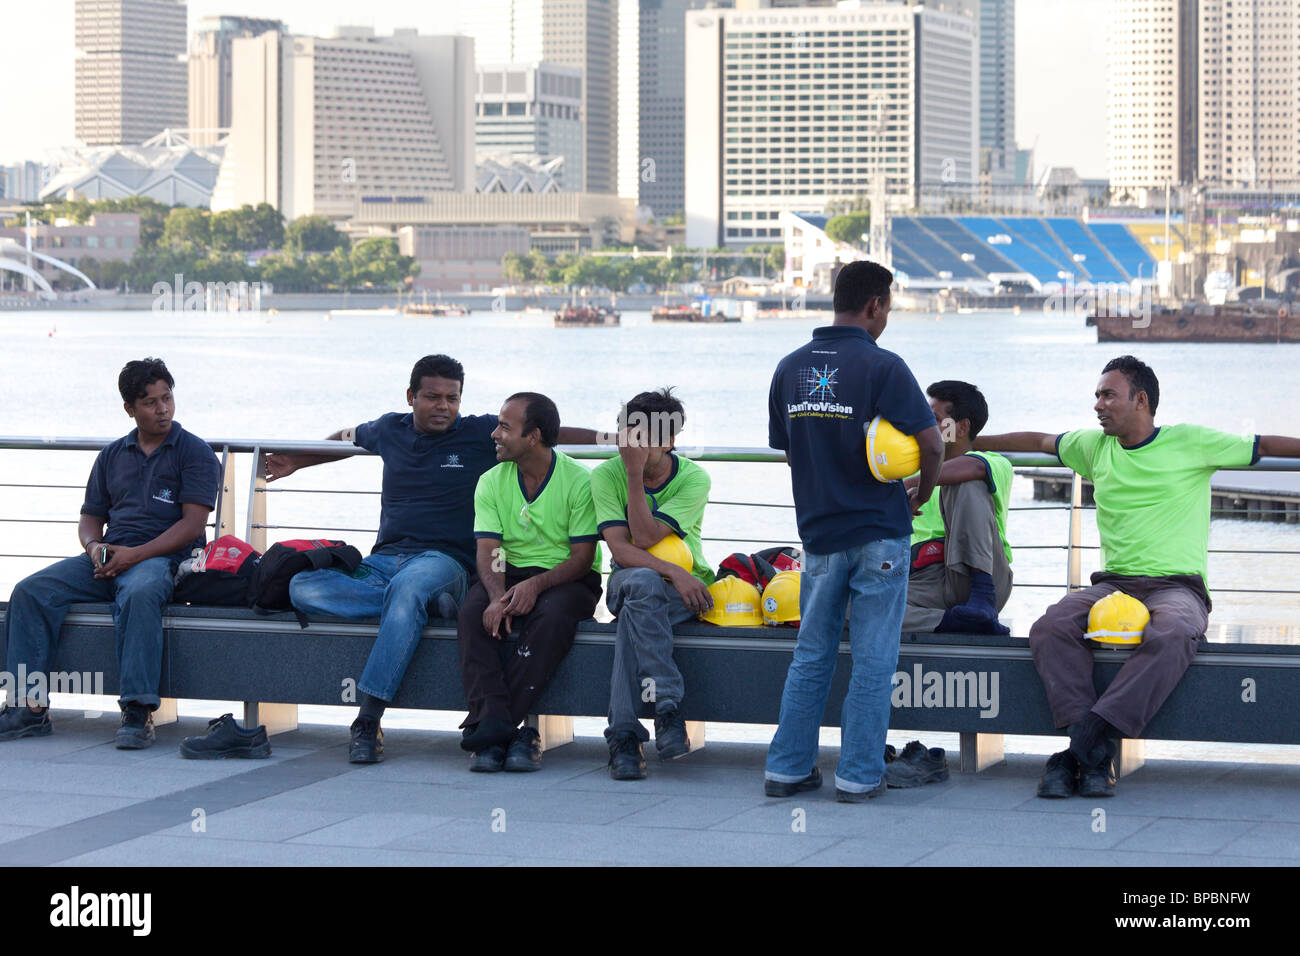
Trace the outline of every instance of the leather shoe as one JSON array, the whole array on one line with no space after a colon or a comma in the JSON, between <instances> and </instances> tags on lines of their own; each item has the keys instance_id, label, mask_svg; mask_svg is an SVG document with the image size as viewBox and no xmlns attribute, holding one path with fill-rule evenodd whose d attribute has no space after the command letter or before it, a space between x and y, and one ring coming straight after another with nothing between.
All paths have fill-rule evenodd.
<instances>
[{"instance_id":1,"label":"leather shoe","mask_svg":"<svg viewBox=\"0 0 1300 956\"><path fill-rule=\"evenodd\" d=\"M765 779L764 784L764 791L766 796L783 798L793 796L800 792L810 791L818 789L822 786L822 775L818 767L814 767L811 773L802 780L794 782L787 782Z\"/></svg>"},{"instance_id":2,"label":"leather shoe","mask_svg":"<svg viewBox=\"0 0 1300 956\"><path fill-rule=\"evenodd\" d=\"M1069 749L1052 755L1049 759L1039 783L1037 796L1041 798L1068 798L1077 791L1079 769L1077 761Z\"/></svg>"}]
</instances>

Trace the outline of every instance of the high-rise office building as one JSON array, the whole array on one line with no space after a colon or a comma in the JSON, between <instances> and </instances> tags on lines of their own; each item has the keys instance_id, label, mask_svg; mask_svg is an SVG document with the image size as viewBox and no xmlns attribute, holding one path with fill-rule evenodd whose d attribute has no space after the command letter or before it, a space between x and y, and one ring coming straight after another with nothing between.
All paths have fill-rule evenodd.
<instances>
[{"instance_id":1,"label":"high-rise office building","mask_svg":"<svg viewBox=\"0 0 1300 956\"><path fill-rule=\"evenodd\" d=\"M486 64L479 60L477 67L475 138L477 152L481 155L535 156L547 160L562 156L564 162L557 179L563 191L583 191L583 129L581 120L582 86L581 70L547 64Z\"/></svg>"},{"instance_id":2,"label":"high-rise office building","mask_svg":"<svg viewBox=\"0 0 1300 956\"><path fill-rule=\"evenodd\" d=\"M1201 181L1222 185L1266 188L1272 183L1300 181L1300 4L1294 0L1199 0L1197 7L1199 33L1197 73L1199 77L1199 97L1196 105L1197 167Z\"/></svg>"},{"instance_id":3,"label":"high-rise office building","mask_svg":"<svg viewBox=\"0 0 1300 956\"><path fill-rule=\"evenodd\" d=\"M75 62L75 138L87 145L139 144L168 128L184 128L187 114L186 11L184 0L76 0L74 16L75 43L79 54Z\"/></svg>"},{"instance_id":4,"label":"high-rise office building","mask_svg":"<svg viewBox=\"0 0 1300 956\"><path fill-rule=\"evenodd\" d=\"M981 172L987 172L992 182L1001 184L1015 182L1016 154L1015 127L1015 0L981 0L979 12L980 24L980 113Z\"/></svg>"},{"instance_id":5,"label":"high-rise office building","mask_svg":"<svg viewBox=\"0 0 1300 956\"><path fill-rule=\"evenodd\" d=\"M232 43L235 38L257 36L267 31L284 32L286 28L281 21L233 16L215 16L202 19L190 42L188 66L188 126L191 131L190 141L197 145L209 145L217 142L218 134L210 131L229 128L232 115Z\"/></svg>"},{"instance_id":6,"label":"high-rise office building","mask_svg":"<svg viewBox=\"0 0 1300 956\"><path fill-rule=\"evenodd\" d=\"M419 202L431 192L474 190L474 43L469 37L420 35L407 28L381 38L365 27L341 27L329 38L270 33L233 40L233 97L239 105L232 118L231 134L218 191L227 196L222 180L228 181L230 204L269 202L288 219L316 213L342 219L354 214L357 202Z\"/></svg>"},{"instance_id":7,"label":"high-rise office building","mask_svg":"<svg viewBox=\"0 0 1300 956\"><path fill-rule=\"evenodd\" d=\"M617 0L476 0L461 10L461 29L475 40L476 57L480 63L546 63L576 68L582 71L584 142L583 166L586 192L607 193L616 192L615 159L617 140L616 88Z\"/></svg>"},{"instance_id":8,"label":"high-rise office building","mask_svg":"<svg viewBox=\"0 0 1300 956\"><path fill-rule=\"evenodd\" d=\"M964 13L945 13L928 6L872 3L853 8L702 10L687 14L686 75L686 242L692 247L779 241L781 211L822 213L830 202L869 195L877 176L896 205L913 206L920 183L973 184L979 159L977 21Z\"/></svg>"}]
</instances>

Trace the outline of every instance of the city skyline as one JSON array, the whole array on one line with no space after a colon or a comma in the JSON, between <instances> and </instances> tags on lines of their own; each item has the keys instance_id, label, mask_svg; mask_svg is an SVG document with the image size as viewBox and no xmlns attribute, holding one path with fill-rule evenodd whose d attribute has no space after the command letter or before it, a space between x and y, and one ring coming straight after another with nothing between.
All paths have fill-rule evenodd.
<instances>
[{"instance_id":1,"label":"city skyline","mask_svg":"<svg viewBox=\"0 0 1300 956\"><path fill-rule=\"evenodd\" d=\"M1016 137L1021 149L1037 145L1036 168L1057 165L1074 166L1085 179L1106 176L1105 27L1102 18L1107 0L1016 0ZM74 144L75 46L73 28L73 0L57 0L40 8L26 7L6 12L15 36L43 36L46 42L25 44L10 51L9 65L18 75L40 76L40 96L5 104L0 115L0 164L45 160L51 151ZM379 33L390 33L394 27L415 27L423 33L444 33L460 30L460 0L432 0L414 7L403 0L375 0L366 7L369 16L359 16L353 0L261 0L253 10L238 0L188 0L189 35L203 17L224 14L282 19L295 34L328 35L336 25L372 26ZM1026 82L1027 77L1050 77L1052 82ZM1071 64L1070 73L1060 72L1062 60ZM1092 61L1092 70L1079 65Z\"/></svg>"}]
</instances>

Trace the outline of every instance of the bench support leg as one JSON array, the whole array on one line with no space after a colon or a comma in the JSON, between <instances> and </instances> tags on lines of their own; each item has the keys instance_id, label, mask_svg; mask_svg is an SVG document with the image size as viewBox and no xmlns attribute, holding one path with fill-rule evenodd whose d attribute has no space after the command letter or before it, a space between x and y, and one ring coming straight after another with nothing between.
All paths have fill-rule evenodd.
<instances>
[{"instance_id":1,"label":"bench support leg","mask_svg":"<svg viewBox=\"0 0 1300 956\"><path fill-rule=\"evenodd\" d=\"M156 726L172 723L177 720L177 699L173 698L162 698L159 706L153 713L153 721Z\"/></svg>"},{"instance_id":2,"label":"bench support leg","mask_svg":"<svg viewBox=\"0 0 1300 956\"><path fill-rule=\"evenodd\" d=\"M573 738L573 720L571 716L549 715L529 715L526 719L526 725L537 730L540 738L540 746L544 752L572 742Z\"/></svg>"},{"instance_id":3,"label":"bench support leg","mask_svg":"<svg viewBox=\"0 0 1300 956\"><path fill-rule=\"evenodd\" d=\"M706 744L706 721L686 721L685 726L690 744L690 750L687 752L694 752L704 748Z\"/></svg>"},{"instance_id":4,"label":"bench support leg","mask_svg":"<svg viewBox=\"0 0 1300 956\"><path fill-rule=\"evenodd\" d=\"M1145 740L1139 739L1122 738L1119 742L1119 751L1117 757L1117 777L1123 777L1142 768L1145 762Z\"/></svg>"},{"instance_id":5,"label":"bench support leg","mask_svg":"<svg viewBox=\"0 0 1300 956\"><path fill-rule=\"evenodd\" d=\"M245 700L243 725L246 729L255 727L261 724L265 725L268 736L293 731L298 728L298 704L253 702Z\"/></svg>"},{"instance_id":6,"label":"bench support leg","mask_svg":"<svg viewBox=\"0 0 1300 956\"><path fill-rule=\"evenodd\" d=\"M979 772L1004 761L1004 736L1000 734L963 732L959 736L960 758L960 771L964 773L974 773Z\"/></svg>"}]
</instances>

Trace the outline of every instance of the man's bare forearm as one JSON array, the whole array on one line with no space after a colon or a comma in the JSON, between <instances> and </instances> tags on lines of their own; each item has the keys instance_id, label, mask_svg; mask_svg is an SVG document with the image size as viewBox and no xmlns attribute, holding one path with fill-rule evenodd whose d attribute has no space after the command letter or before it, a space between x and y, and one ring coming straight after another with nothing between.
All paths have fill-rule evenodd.
<instances>
[{"instance_id":1,"label":"man's bare forearm","mask_svg":"<svg viewBox=\"0 0 1300 956\"><path fill-rule=\"evenodd\" d=\"M972 449L981 451L1034 452L1054 455L1056 451L1056 434L1026 431L991 435L981 435L972 440Z\"/></svg>"}]
</instances>

